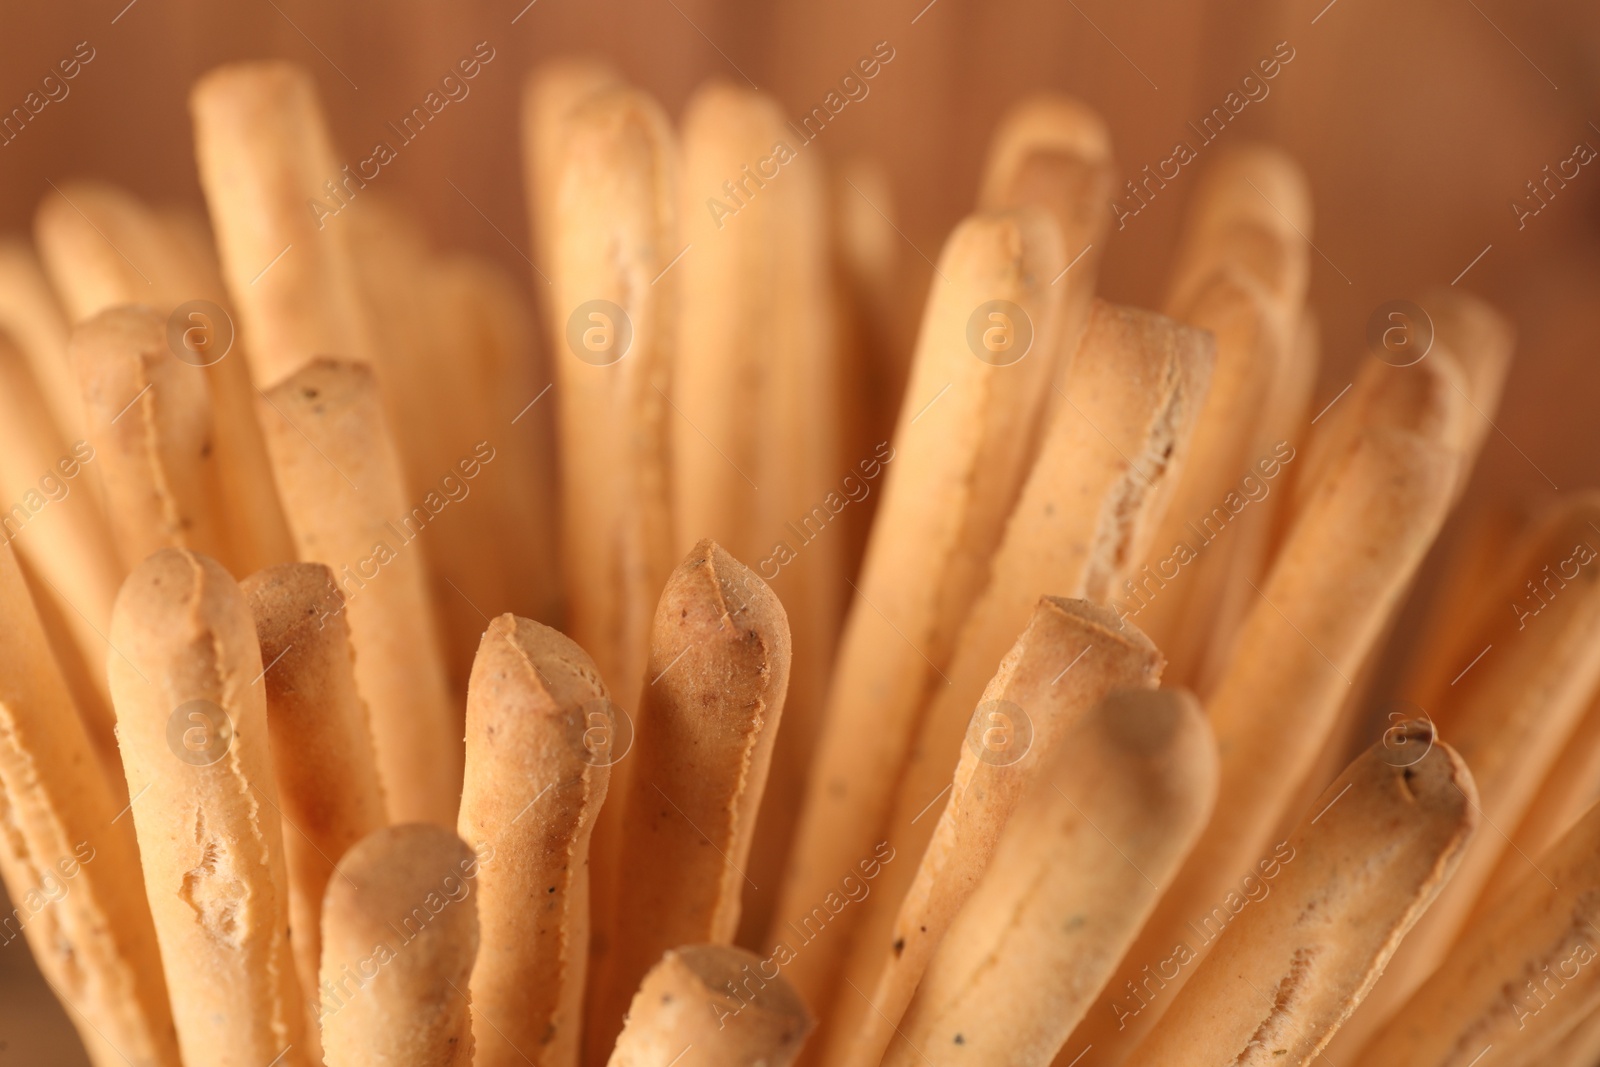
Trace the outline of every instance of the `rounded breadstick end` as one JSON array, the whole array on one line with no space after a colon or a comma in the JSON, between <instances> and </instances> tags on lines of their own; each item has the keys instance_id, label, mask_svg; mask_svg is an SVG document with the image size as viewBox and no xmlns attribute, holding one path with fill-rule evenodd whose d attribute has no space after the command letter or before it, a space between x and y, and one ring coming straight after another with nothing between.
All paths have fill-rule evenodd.
<instances>
[{"instance_id":1,"label":"rounded breadstick end","mask_svg":"<svg viewBox=\"0 0 1600 1067\"><path fill-rule=\"evenodd\" d=\"M607 1067L661 1067L693 1046L703 1061L725 1067L786 1067L795 1060L813 1024L803 1002L774 962L740 948L723 945L691 945L669 950L646 976L633 1000Z\"/></svg>"},{"instance_id":2,"label":"rounded breadstick end","mask_svg":"<svg viewBox=\"0 0 1600 1067\"><path fill-rule=\"evenodd\" d=\"M479 930L474 892L478 858L452 831L433 824L413 823L384 828L367 836L340 860L324 900L321 1008L323 1045L326 1067L350 1067L402 1063L412 1067L465 1067L472 1062L471 1015L466 989L478 947Z\"/></svg>"},{"instance_id":3,"label":"rounded breadstick end","mask_svg":"<svg viewBox=\"0 0 1600 1067\"><path fill-rule=\"evenodd\" d=\"M673 611L677 610L680 634L695 631L703 635L724 632L723 618L730 620L733 628L725 639L735 645L745 645L765 663L788 665L790 641L786 612L772 589L749 569L711 539L701 539L673 572L663 592L657 618L669 622ZM658 621L657 640L664 636ZM769 684L783 679L764 679Z\"/></svg>"}]
</instances>

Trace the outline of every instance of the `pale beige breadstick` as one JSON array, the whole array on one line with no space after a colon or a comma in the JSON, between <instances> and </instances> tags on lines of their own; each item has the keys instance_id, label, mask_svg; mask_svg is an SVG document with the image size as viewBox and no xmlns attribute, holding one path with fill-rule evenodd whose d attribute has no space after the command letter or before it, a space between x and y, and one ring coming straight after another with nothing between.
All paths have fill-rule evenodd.
<instances>
[{"instance_id":1,"label":"pale beige breadstick","mask_svg":"<svg viewBox=\"0 0 1600 1067\"><path fill-rule=\"evenodd\" d=\"M319 357L261 396L259 415L286 513L301 557L329 565L347 602L357 685L370 710L379 771L391 817L397 821L433 821L453 826L461 790L461 714L451 705L431 602L428 598L426 565L416 541L424 533L394 525L408 514L397 456L369 366Z\"/></svg>"},{"instance_id":2,"label":"pale beige breadstick","mask_svg":"<svg viewBox=\"0 0 1600 1067\"><path fill-rule=\"evenodd\" d=\"M473 1003L486 1025L474 1025L476 1067L501 1067L532 1062L540 1067L575 1067L578 1061L589 934L589 844L595 817L606 797L610 763L627 755L618 731L618 714L591 659L570 639L540 623L506 614L493 619L482 638L468 691L466 773L458 831L471 845L493 847L495 859L480 874L477 906L483 939L470 984Z\"/></svg>"},{"instance_id":3,"label":"pale beige breadstick","mask_svg":"<svg viewBox=\"0 0 1600 1067\"><path fill-rule=\"evenodd\" d=\"M1117 1063L1171 1004L1175 987L1128 1019L1112 1009L1127 980L1137 981L1145 964L1170 957L1175 944L1185 943L1198 955L1190 921L1203 914L1267 851L1281 813L1332 727L1349 686L1436 533L1450 498L1456 461L1450 451L1419 435L1382 427L1365 433L1323 481L1278 557L1243 624L1232 668L1221 680L1206 709L1218 737L1221 771L1218 801L1210 823L1110 984L1068 1043L1076 1049L1094 1043L1098 1062ZM1168 985L1181 985L1191 971L1175 975Z\"/></svg>"},{"instance_id":4,"label":"pale beige breadstick","mask_svg":"<svg viewBox=\"0 0 1600 1067\"><path fill-rule=\"evenodd\" d=\"M254 412L254 395L243 345L239 340L213 260L209 235L193 233L193 224L162 216L119 188L96 182L74 182L45 197L34 216L37 239L58 291L64 295L76 323L117 305L144 304L161 313L162 349L206 378L215 414L211 436L216 468L231 475L221 480L217 509L227 531L227 551L204 547L238 576L293 557L293 547L276 496Z\"/></svg>"},{"instance_id":5,"label":"pale beige breadstick","mask_svg":"<svg viewBox=\"0 0 1600 1067\"><path fill-rule=\"evenodd\" d=\"M1510 320L1488 303L1463 290L1445 286L1435 286L1422 293L1421 302L1432 322L1436 343L1458 363L1466 380L1465 389L1475 413L1464 449L1468 455L1476 456L1493 427L1492 419L1499 406L1505 380L1510 367L1515 341L1515 330Z\"/></svg>"},{"instance_id":6,"label":"pale beige breadstick","mask_svg":"<svg viewBox=\"0 0 1600 1067\"><path fill-rule=\"evenodd\" d=\"M1007 1067L1047 1066L1106 980L1204 824L1217 787L1215 745L1198 701L1181 690L1126 690L1108 696L1065 736L1059 756L1015 814L987 870L933 957L886 1059L885 1067L918 1063Z\"/></svg>"},{"instance_id":7,"label":"pale beige breadstick","mask_svg":"<svg viewBox=\"0 0 1600 1067\"><path fill-rule=\"evenodd\" d=\"M355 843L387 823L366 705L357 691L345 604L330 569L321 563L288 563L248 576L241 585L255 622L263 662L269 732L283 825L293 949L302 991L309 1003L316 1003L321 953L321 912L324 893L338 861Z\"/></svg>"},{"instance_id":8,"label":"pale beige breadstick","mask_svg":"<svg viewBox=\"0 0 1600 1067\"><path fill-rule=\"evenodd\" d=\"M1600 1003L1600 933L1600 806L1595 806L1534 862L1538 873L1522 882L1500 906L1465 930L1433 974L1360 1052L1359 1064L1372 1067L1464 1067L1475 1062L1487 1067L1545 1063L1541 1055Z\"/></svg>"},{"instance_id":9,"label":"pale beige breadstick","mask_svg":"<svg viewBox=\"0 0 1600 1067\"><path fill-rule=\"evenodd\" d=\"M1217 1064L1305 1067L1316 1062L1331 1036L1370 990L1398 945L1453 873L1479 823L1472 777L1465 763L1421 720L1405 723L1356 759L1304 814L1288 842L1279 876L1268 883L1248 874L1244 882L1266 887L1260 898L1246 887L1248 904L1224 930L1156 1027L1124 1063L1129 1067L1200 1067ZM1395 1061L1415 1065L1433 1061L1418 1058Z\"/></svg>"},{"instance_id":10,"label":"pale beige breadstick","mask_svg":"<svg viewBox=\"0 0 1600 1067\"><path fill-rule=\"evenodd\" d=\"M1600 522L1600 493L1573 494L1555 503L1505 561L1457 655L1461 672L1454 681L1418 701L1474 771L1484 818L1501 832L1484 834L1472 843L1457 875L1396 956L1368 1004L1353 1022L1346 1046L1353 1052L1432 972L1464 930L1471 908L1508 844L1505 835L1518 825L1546 774L1600 681L1600 645L1593 638L1600 625L1600 538L1592 525ZM1535 582L1547 600L1534 595ZM1518 856L1526 868L1533 858Z\"/></svg>"},{"instance_id":11,"label":"pale beige breadstick","mask_svg":"<svg viewBox=\"0 0 1600 1067\"><path fill-rule=\"evenodd\" d=\"M747 892L744 926L751 938L762 936L771 920L821 723L826 685L848 587L845 583L843 513L850 505L841 480L860 457L842 455L837 328L829 260L825 167L814 152L790 158L775 147L791 136L777 100L746 88L712 81L692 97L684 121L683 241L691 247L675 270L684 270L673 392L674 517L680 546L713 536L735 557L762 568L788 613L795 665L785 705L784 743L774 755L748 872L757 889Z\"/></svg>"},{"instance_id":12,"label":"pale beige breadstick","mask_svg":"<svg viewBox=\"0 0 1600 1067\"><path fill-rule=\"evenodd\" d=\"M371 334L357 290L347 233L332 208L357 191L360 178L337 164L312 77L303 68L280 60L233 63L209 72L196 83L190 97L200 177L216 233L223 269L258 388L275 385L320 354L365 361L373 357ZM333 183L342 198L336 200L324 183Z\"/></svg>"},{"instance_id":13,"label":"pale beige breadstick","mask_svg":"<svg viewBox=\"0 0 1600 1067\"><path fill-rule=\"evenodd\" d=\"M922 813L947 784L961 757L963 737L992 672L1030 620L1042 592L1103 601L1113 580L1145 557L1151 537L1188 457L1191 435L1204 400L1213 362L1211 337L1158 315L1097 302L1039 453L990 565L989 583L968 614L947 671L927 687L928 705L898 784L893 811L883 834L898 851L920 857L935 829L935 821ZM917 873L914 863L887 868L877 889L881 908L903 897Z\"/></svg>"},{"instance_id":14,"label":"pale beige breadstick","mask_svg":"<svg viewBox=\"0 0 1600 1067\"><path fill-rule=\"evenodd\" d=\"M218 509L223 475L216 463L214 414L207 380L202 370L177 359L168 348L165 317L147 305L113 306L81 322L74 331L68 349L82 393L90 443L95 447L108 505L107 514L123 566L130 570L152 553L164 547L188 548L216 559L231 559L224 520Z\"/></svg>"},{"instance_id":15,"label":"pale beige breadstick","mask_svg":"<svg viewBox=\"0 0 1600 1067\"><path fill-rule=\"evenodd\" d=\"M21 552L33 576L43 583L94 685L94 701L81 704L92 742L113 770L118 763L112 720L103 667L108 655L114 655L106 640L112 604L123 574L97 501L85 483L97 453L86 440L67 445L58 436L24 359L7 338L0 334L0 495L0 524L4 539Z\"/></svg>"},{"instance_id":16,"label":"pale beige breadstick","mask_svg":"<svg viewBox=\"0 0 1600 1067\"><path fill-rule=\"evenodd\" d=\"M263 669L252 618L240 588L214 560L170 547L151 556L132 573L117 597L110 640L123 655L111 657L109 671L147 896L165 968L182 1059L186 1067L244 1067L275 1062L292 1067L314 1065L290 943L288 889L276 789L270 765Z\"/></svg>"},{"instance_id":17,"label":"pale beige breadstick","mask_svg":"<svg viewBox=\"0 0 1600 1067\"><path fill-rule=\"evenodd\" d=\"M64 440L76 441L84 438L81 401L65 354L69 327L56 295L32 247L18 239L0 239L0 330L11 336L26 358L57 431Z\"/></svg>"},{"instance_id":18,"label":"pale beige breadstick","mask_svg":"<svg viewBox=\"0 0 1600 1067\"><path fill-rule=\"evenodd\" d=\"M607 1063L609 1067L662 1067L692 1051L694 1058L685 1062L728 1067L789 1067L797 1057L812 1024L804 1003L778 968L747 950L728 945L694 944L668 950L649 971L633 999L624 1028Z\"/></svg>"},{"instance_id":19,"label":"pale beige breadstick","mask_svg":"<svg viewBox=\"0 0 1600 1067\"><path fill-rule=\"evenodd\" d=\"M556 311L550 275L555 263L554 242L567 117L579 104L602 90L618 88L626 83L608 63L593 57L569 56L547 60L534 69L524 80L521 103L523 172L527 185L530 222L537 269L546 276L535 279L548 316ZM560 328L560 322L552 322L552 328Z\"/></svg>"},{"instance_id":20,"label":"pale beige breadstick","mask_svg":"<svg viewBox=\"0 0 1600 1067\"><path fill-rule=\"evenodd\" d=\"M1107 241L1108 213L1102 208L1111 190L1113 178L1110 137L1102 117L1078 99L1057 94L1039 93L1012 104L997 126L989 147L978 198L980 211L1033 205L1047 210L1058 224L1068 269L1049 280L1061 307L1056 346L1054 389L1045 401L1047 413L1055 414L1068 384L1072 359L1086 325L1101 256Z\"/></svg>"},{"instance_id":21,"label":"pale beige breadstick","mask_svg":"<svg viewBox=\"0 0 1600 1067\"><path fill-rule=\"evenodd\" d=\"M1593 696L1575 728L1562 745L1515 831L1510 834L1511 845L1503 851L1493 872L1486 880L1467 924L1487 916L1524 877L1536 876L1526 858L1542 855L1600 796L1600 692Z\"/></svg>"},{"instance_id":22,"label":"pale beige breadstick","mask_svg":"<svg viewBox=\"0 0 1600 1067\"><path fill-rule=\"evenodd\" d=\"M824 723L770 938L804 917L847 870L869 855L892 808L895 781L915 734L929 683L949 661L963 619L982 587L991 555L1026 474L1035 422L1051 379L1054 306L1048 283L1064 266L1057 228L1039 208L975 217L962 222L947 243L922 326L915 363L893 444L874 459L884 493L839 646ZM833 977L847 947L843 929L814 945L791 976L802 996L815 1005L834 992ZM1033 333L1032 348L1014 363L1015 349L994 355L981 342L983 328L1009 329L1015 346L1029 322ZM1025 322L1008 309L994 310L1002 320L986 317L986 304L1001 299L1022 309ZM967 343L975 315L980 339L975 348Z\"/></svg>"},{"instance_id":23,"label":"pale beige breadstick","mask_svg":"<svg viewBox=\"0 0 1600 1067\"><path fill-rule=\"evenodd\" d=\"M474 1061L471 1007L465 987L479 947L479 923L473 883L481 861L452 831L434 824L413 823L378 829L350 849L340 861L323 904L323 1039L326 1067L469 1067Z\"/></svg>"},{"instance_id":24,"label":"pale beige breadstick","mask_svg":"<svg viewBox=\"0 0 1600 1067\"><path fill-rule=\"evenodd\" d=\"M1015 809L1053 763L1073 725L1114 688L1154 688L1162 666L1160 654L1143 634L1091 601L1042 597L1031 621L1003 660L977 708L938 823L903 901L886 896L868 898L845 983L824 1034L822 1063L844 1067L875 1067L883 1057L931 957L957 914L973 893Z\"/></svg>"},{"instance_id":25,"label":"pale beige breadstick","mask_svg":"<svg viewBox=\"0 0 1600 1067\"><path fill-rule=\"evenodd\" d=\"M788 685L791 649L787 617L775 595L753 572L709 540L700 542L669 578L656 613L646 691L636 719L635 767L624 805L624 833L619 854L626 866L609 922L611 950L598 994L587 1007L590 1054L610 1047L634 990L654 961L675 944L731 942L737 928L750 848ZM672 872L670 877L638 877L648 871Z\"/></svg>"},{"instance_id":26,"label":"pale beige breadstick","mask_svg":"<svg viewBox=\"0 0 1600 1067\"><path fill-rule=\"evenodd\" d=\"M39 967L68 1012L96 1067L178 1067L178 1052L162 966L148 904L138 889L141 877L131 821L123 820L61 675L54 662L12 549L0 546L0 827L0 868L11 903L11 913L0 921L0 938L7 945L23 934Z\"/></svg>"}]
</instances>

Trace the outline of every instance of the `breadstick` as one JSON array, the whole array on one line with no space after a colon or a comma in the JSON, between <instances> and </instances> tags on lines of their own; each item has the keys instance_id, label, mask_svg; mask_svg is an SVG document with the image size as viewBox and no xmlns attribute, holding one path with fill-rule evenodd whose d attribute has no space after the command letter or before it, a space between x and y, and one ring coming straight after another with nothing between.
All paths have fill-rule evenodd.
<instances>
[{"instance_id":1,"label":"breadstick","mask_svg":"<svg viewBox=\"0 0 1600 1067\"><path fill-rule=\"evenodd\" d=\"M1039 208L970 218L948 240L925 316L913 373L892 448L879 453L870 468L884 478L883 497L840 643L818 747L769 940L784 936L870 851L892 809L895 781L914 736L929 679L947 664L962 620L982 587L987 563L1024 478L1034 423L1054 367L1043 356L1055 328L1049 282L1064 267L1056 227ZM834 932L810 947L789 976L808 1003L820 1004L835 991L834 975L847 947L848 915ZM981 314L991 300L1009 301L1032 323L1034 351L1006 365L1013 352L968 347L969 323L1009 332L1015 346L1025 325L1003 308L999 320Z\"/></svg>"},{"instance_id":2,"label":"breadstick","mask_svg":"<svg viewBox=\"0 0 1600 1067\"><path fill-rule=\"evenodd\" d=\"M1155 1028L1125 1062L1126 1067L1193 1067L1223 1063L1304 1067L1315 1062L1334 1031L1373 986L1396 947L1453 873L1478 822L1472 777L1461 757L1436 737L1424 720L1403 723L1362 755L1307 810L1289 840L1278 878L1266 882L1249 873L1241 884L1248 898ZM1419 1057L1395 1061L1414 1065L1436 1062Z\"/></svg>"},{"instance_id":3,"label":"breadstick","mask_svg":"<svg viewBox=\"0 0 1600 1067\"><path fill-rule=\"evenodd\" d=\"M96 1067L179 1067L177 1045L158 948L147 902L137 890L141 878L131 822L123 821L60 672L56 668L12 549L0 546L0 826L0 868L13 908L0 922L0 937L6 945L23 932L39 967L68 1011Z\"/></svg>"},{"instance_id":4,"label":"breadstick","mask_svg":"<svg viewBox=\"0 0 1600 1067\"><path fill-rule=\"evenodd\" d=\"M415 541L426 534L429 511L426 499L408 510L401 483L399 464L369 366L319 357L264 394L258 411L286 512L300 555L331 567L348 605L357 685L372 714L375 751L391 818L397 821L433 821L453 826L460 793L462 751L459 713L451 707L435 621L427 592L426 566Z\"/></svg>"},{"instance_id":5,"label":"breadstick","mask_svg":"<svg viewBox=\"0 0 1600 1067\"><path fill-rule=\"evenodd\" d=\"M1052 764L1070 727L1115 688L1154 688L1161 669L1161 655L1142 633L1092 602L1043 596L1028 626L1004 658L974 714L946 804L905 899L869 896L846 977L849 991L841 994L825 1030L822 1062L847 1067L875 1067L883 1056L935 949L976 886L1014 810Z\"/></svg>"},{"instance_id":6,"label":"breadstick","mask_svg":"<svg viewBox=\"0 0 1600 1067\"><path fill-rule=\"evenodd\" d=\"M288 563L251 575L241 585L255 623L263 660L269 732L275 757L273 767L282 813L292 945L302 992L314 1003L321 957L321 915L324 893L337 862L358 841L387 823L367 710L357 690L345 606L330 569L318 563Z\"/></svg>"},{"instance_id":7,"label":"breadstick","mask_svg":"<svg viewBox=\"0 0 1600 1067\"><path fill-rule=\"evenodd\" d=\"M1498 408L1515 343L1515 331L1510 321L1489 304L1460 289L1447 286L1435 286L1423 292L1421 300L1432 323L1436 345L1459 365L1466 380L1465 389L1474 411L1463 449L1467 455L1476 457L1492 427L1491 419Z\"/></svg>"},{"instance_id":8,"label":"breadstick","mask_svg":"<svg viewBox=\"0 0 1600 1067\"><path fill-rule=\"evenodd\" d=\"M32 575L42 582L93 684L92 699L79 706L96 749L112 770L119 764L103 665L110 654L105 636L114 599L123 575L97 503L84 485L86 469L96 456L92 446L81 440L70 448L59 439L23 358L6 338L0 335L0 494L0 524L5 539L20 551Z\"/></svg>"},{"instance_id":9,"label":"breadstick","mask_svg":"<svg viewBox=\"0 0 1600 1067\"><path fill-rule=\"evenodd\" d=\"M676 269L684 271L674 387L675 519L678 545L713 536L736 558L761 562L788 614L795 663L785 704L784 744L774 753L748 874L764 890L747 892L745 926L752 938L762 936L771 920L818 733L846 586L842 562L847 543L841 520L850 504L841 471L854 474L857 457L840 456L839 369L828 247L825 176L821 160L809 152L790 159L775 147L793 139L777 101L751 90L713 81L697 91L685 111L682 204L685 244L693 247Z\"/></svg>"},{"instance_id":10,"label":"breadstick","mask_svg":"<svg viewBox=\"0 0 1600 1067\"><path fill-rule=\"evenodd\" d=\"M1198 701L1181 690L1130 690L1111 694L1066 735L1058 758L1014 815L987 870L932 958L884 1067L921 1063L1007 1066L1048 1065L1128 946L1206 819L1216 788L1216 748Z\"/></svg>"},{"instance_id":11,"label":"breadstick","mask_svg":"<svg viewBox=\"0 0 1600 1067\"><path fill-rule=\"evenodd\" d=\"M783 974L749 951L734 946L698 944L668 950L647 974L628 1011L627 1022L608 1061L608 1067L662 1067L695 1048L693 1062L721 1067L788 1067L794 1062L812 1025L803 1002Z\"/></svg>"},{"instance_id":12,"label":"breadstick","mask_svg":"<svg viewBox=\"0 0 1600 1067\"><path fill-rule=\"evenodd\" d=\"M95 182L73 182L45 198L36 213L35 230L56 288L65 295L76 323L117 305L147 304L162 314L161 348L206 378L215 415L210 432L215 469L229 473L216 490L222 503L215 506L226 533L225 545L197 546L240 576L293 557L292 543L277 500L254 412L255 401L243 345L238 342L205 234L193 235L192 224L165 218L119 188Z\"/></svg>"},{"instance_id":13,"label":"breadstick","mask_svg":"<svg viewBox=\"0 0 1600 1067\"><path fill-rule=\"evenodd\" d=\"M476 1067L504 1067L531 1062L543 1067L575 1067L578 1061L589 934L588 852L595 816L606 796L611 761L623 757L614 708L590 658L572 641L542 624L506 614L491 622L482 640L468 691L466 775L458 831L474 847L493 847L495 859L479 876L478 915L484 937L470 983L473 1003L490 1026L475 1025Z\"/></svg>"},{"instance_id":14,"label":"breadstick","mask_svg":"<svg viewBox=\"0 0 1600 1067\"><path fill-rule=\"evenodd\" d=\"M1463 1067L1475 1060L1487 1067L1542 1063L1541 1054L1600 1004L1600 969L1593 965L1600 953L1600 817L1599 805L1591 809L1535 862L1537 873L1522 882L1502 904L1464 932L1434 973L1362 1051L1359 1063L1373 1067L1422 1064Z\"/></svg>"},{"instance_id":15,"label":"breadstick","mask_svg":"<svg viewBox=\"0 0 1600 1067\"><path fill-rule=\"evenodd\" d=\"M288 1067L310 1067L316 1057L309 1051L290 941L287 883L276 789L270 770L262 663L249 609L237 585L214 560L171 547L152 555L131 574L117 597L110 641L124 655L111 657L109 671L143 874L166 975L182 1058L186 1067L243 1067L276 1061Z\"/></svg>"},{"instance_id":16,"label":"breadstick","mask_svg":"<svg viewBox=\"0 0 1600 1067\"><path fill-rule=\"evenodd\" d=\"M190 97L200 178L214 224L223 267L256 384L262 389L279 383L319 354L370 362L374 351L369 328L358 294L346 228L331 214L360 188L360 177L338 168L312 78L301 66L279 61L232 63L209 72L196 83Z\"/></svg>"},{"instance_id":17,"label":"breadstick","mask_svg":"<svg viewBox=\"0 0 1600 1067\"><path fill-rule=\"evenodd\" d=\"M1204 833L1102 996L1067 1044L1074 1048L1095 1044L1097 1062L1117 1063L1172 1003L1172 989L1128 1019L1113 1009L1127 982L1140 980L1143 965L1172 956L1173 946L1184 942L1198 956L1204 946L1193 943L1190 920L1228 892L1235 880L1269 849L1271 832L1332 726L1349 685L1435 535L1449 501L1455 461L1450 451L1418 435L1385 428L1365 433L1324 480L1285 545L1244 622L1231 670L1222 678L1206 709L1218 737L1221 771L1217 807ZM1168 985L1180 985L1189 976L1181 971Z\"/></svg>"},{"instance_id":18,"label":"breadstick","mask_svg":"<svg viewBox=\"0 0 1600 1067\"><path fill-rule=\"evenodd\" d=\"M917 743L908 755L885 836L899 852L920 857L936 826L923 810L948 782L961 757L963 736L995 666L1028 623L1042 589L1102 602L1113 579L1145 556L1149 539L1187 459L1191 433L1204 398L1214 355L1209 336L1163 317L1097 302L1066 382L1067 389L990 565L990 581L966 618L944 685L932 684ZM887 868L876 891L885 905L901 899L918 871L912 863Z\"/></svg>"},{"instance_id":19,"label":"breadstick","mask_svg":"<svg viewBox=\"0 0 1600 1067\"><path fill-rule=\"evenodd\" d=\"M0 329L11 337L24 354L61 439L75 442L84 439L83 417L78 389L65 355L69 326L59 305L57 296L31 246L17 239L0 239Z\"/></svg>"},{"instance_id":20,"label":"breadstick","mask_svg":"<svg viewBox=\"0 0 1600 1067\"><path fill-rule=\"evenodd\" d=\"M1576 1023L1543 1060L1543 1067L1592 1067L1600 1058L1600 1010L1594 1010L1586 1017Z\"/></svg>"},{"instance_id":21,"label":"breadstick","mask_svg":"<svg viewBox=\"0 0 1600 1067\"><path fill-rule=\"evenodd\" d=\"M600 994L588 1007L590 1053L610 1047L633 992L654 961L675 944L730 942L736 932L754 826L783 710L791 660L787 616L775 595L756 575L710 540L700 542L668 580L655 616L648 684L636 723L635 769L624 807L626 832L619 853L633 871L672 872L670 877L630 878L620 885L610 922L610 953Z\"/></svg>"},{"instance_id":22,"label":"breadstick","mask_svg":"<svg viewBox=\"0 0 1600 1067\"><path fill-rule=\"evenodd\" d=\"M1101 117L1080 100L1059 94L1038 93L1013 104L996 127L988 151L978 199L980 210L990 211L1032 205L1048 210L1060 229L1063 252L1070 264L1066 274L1049 279L1061 306L1056 347L1054 389L1045 401L1048 414L1053 417L1070 382L1070 366L1087 322L1110 217L1103 207L1113 186L1110 135Z\"/></svg>"},{"instance_id":23,"label":"breadstick","mask_svg":"<svg viewBox=\"0 0 1600 1067\"><path fill-rule=\"evenodd\" d=\"M343 856L323 902L323 1039L327 1067L386 1067L397 1063L418 1067L470 1067L474 1050L470 1007L465 987L479 947L479 921L471 883L481 864L472 851L452 832L435 824L413 823L376 830Z\"/></svg>"},{"instance_id":24,"label":"breadstick","mask_svg":"<svg viewBox=\"0 0 1600 1067\"><path fill-rule=\"evenodd\" d=\"M82 392L90 444L95 448L108 504L107 511L123 566L129 570L163 547L185 547L214 558L231 559L223 520L217 509L221 479L213 447L214 425L209 386L202 371L175 358L167 346L165 317L147 305L114 306L81 322L74 331L68 349Z\"/></svg>"},{"instance_id":25,"label":"breadstick","mask_svg":"<svg viewBox=\"0 0 1600 1067\"><path fill-rule=\"evenodd\" d=\"M1591 524L1600 523L1600 493L1573 494L1553 506L1505 564L1457 656L1461 672L1454 683L1418 701L1472 768L1478 785L1483 818L1503 832L1483 835L1472 843L1458 873L1394 959L1367 1008L1352 1022L1351 1050L1409 996L1436 967L1459 935L1474 903L1506 847L1505 833L1517 826L1600 680L1600 645L1592 639L1600 624L1600 538ZM1465 669L1481 651L1482 660Z\"/></svg>"}]
</instances>

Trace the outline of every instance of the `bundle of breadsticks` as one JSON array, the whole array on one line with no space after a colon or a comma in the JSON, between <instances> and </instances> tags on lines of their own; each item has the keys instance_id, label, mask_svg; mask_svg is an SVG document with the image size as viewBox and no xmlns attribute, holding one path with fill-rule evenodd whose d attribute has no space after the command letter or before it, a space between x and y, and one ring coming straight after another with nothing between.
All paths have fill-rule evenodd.
<instances>
[{"instance_id":1,"label":"bundle of breadsticks","mask_svg":"<svg viewBox=\"0 0 1600 1067\"><path fill-rule=\"evenodd\" d=\"M1198 172L1159 313L1095 298L1114 167L1109 131L1087 106L1056 95L1020 100L994 132L975 209L926 263L896 228L886 179L870 160L828 160L761 92L714 82L695 92L678 122L603 63L571 59L532 72L521 121L533 268L525 281L430 243L423 225L335 149L310 76L284 62L227 65L194 86L190 110L207 216L147 204L107 182L62 181L38 208L34 234L0 246L0 608L0 868L11 903L0 938L23 936L96 1067L515 1067L1455 1065L1595 1067L1600 1043L1600 493L1488 503L1465 496L1513 355L1511 324L1460 287L1416 294L1359 357L1353 381L1318 397L1319 327L1307 300L1313 211L1306 176L1271 146L1216 148Z\"/></svg>"}]
</instances>

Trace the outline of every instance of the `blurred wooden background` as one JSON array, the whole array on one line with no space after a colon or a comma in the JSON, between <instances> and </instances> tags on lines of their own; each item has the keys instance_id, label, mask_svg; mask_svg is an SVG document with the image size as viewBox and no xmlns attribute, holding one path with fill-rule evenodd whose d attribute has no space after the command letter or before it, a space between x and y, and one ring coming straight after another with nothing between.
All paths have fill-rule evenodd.
<instances>
[{"instance_id":1,"label":"blurred wooden background","mask_svg":"<svg viewBox=\"0 0 1600 1067\"><path fill-rule=\"evenodd\" d=\"M910 288L921 286L949 228L969 207L993 122L1018 95L1043 87L1074 93L1107 117L1125 179L1159 160L1281 40L1295 56L1220 139L1273 138L1295 152L1311 174L1317 209L1312 299L1320 317L1325 359L1317 407L1348 383L1371 311L1384 301L1452 280L1495 301L1517 321L1521 339L1502 408L1464 507L1600 483L1594 399L1600 378L1592 342L1600 328L1600 162L1586 167L1520 231L1510 202L1583 141L1600 150L1600 5L1492 0L1323 0L1118 3L1112 0L913 0L734 3L721 0L394 0L385 4L313 3L308 0L133 0L37 5L8 2L0 23L0 110L10 112L82 41L95 50L63 99L49 104L0 152L0 230L25 233L49 181L81 176L115 180L150 200L200 204L185 95L195 76L228 60L276 55L302 62L318 79L342 157L354 162L480 41L496 51L464 101L450 106L377 180L421 212L437 245L474 249L531 278L515 113L521 80L538 59L575 50L607 58L676 114L693 88L710 76L751 83L775 95L795 118L815 107L856 61L887 40L895 57L817 141L834 158L864 154L887 166ZM0 1064L82 1063L58 1012L40 992L20 940L0 950ZM1157 305L1168 252L1194 176L1186 168L1107 248L1102 289L1113 300Z\"/></svg>"}]
</instances>

